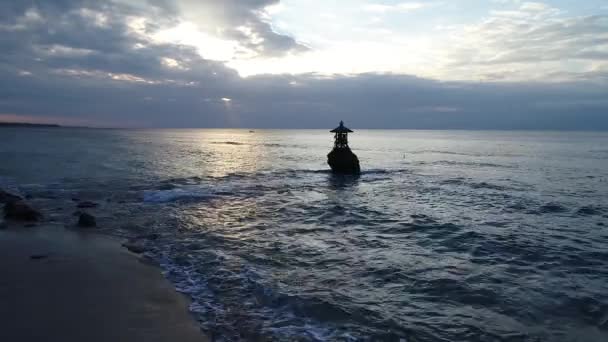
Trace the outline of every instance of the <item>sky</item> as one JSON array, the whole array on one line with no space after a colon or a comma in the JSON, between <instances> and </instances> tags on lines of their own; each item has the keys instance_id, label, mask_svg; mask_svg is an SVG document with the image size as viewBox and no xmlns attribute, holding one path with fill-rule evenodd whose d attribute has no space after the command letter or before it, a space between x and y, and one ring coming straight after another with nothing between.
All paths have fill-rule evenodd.
<instances>
[{"instance_id":1,"label":"sky","mask_svg":"<svg viewBox=\"0 0 608 342\"><path fill-rule=\"evenodd\" d=\"M434 0L428 1L370 0L2 0L0 10L0 120L106 127L141 127L330 128L343 119L351 128L608 130L608 0L558 0L539 2L516 0Z\"/></svg>"}]
</instances>

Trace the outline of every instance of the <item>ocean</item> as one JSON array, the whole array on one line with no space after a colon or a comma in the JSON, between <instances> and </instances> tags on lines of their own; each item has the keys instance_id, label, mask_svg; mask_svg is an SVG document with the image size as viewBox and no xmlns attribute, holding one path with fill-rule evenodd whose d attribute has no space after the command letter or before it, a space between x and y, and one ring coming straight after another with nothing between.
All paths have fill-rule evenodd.
<instances>
[{"instance_id":1,"label":"ocean","mask_svg":"<svg viewBox=\"0 0 608 342\"><path fill-rule=\"evenodd\" d=\"M0 128L0 188L20 193L44 213L46 220L68 226L75 225L76 202L86 200L99 204L88 211L98 218L98 231L120 237L153 236L145 239L146 255L160 265L167 278L193 300L190 309L204 331L218 341L608 341L608 132L583 132L359 130L350 136L350 145L361 161L361 176L332 176L325 159L334 142L328 130L119 130L61 128Z\"/></svg>"}]
</instances>

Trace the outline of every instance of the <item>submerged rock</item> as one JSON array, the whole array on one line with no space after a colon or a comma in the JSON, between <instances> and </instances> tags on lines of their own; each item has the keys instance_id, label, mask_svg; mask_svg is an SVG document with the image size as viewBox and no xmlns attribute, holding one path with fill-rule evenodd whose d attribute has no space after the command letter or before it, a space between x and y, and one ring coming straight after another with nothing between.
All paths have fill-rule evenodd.
<instances>
[{"instance_id":1,"label":"submerged rock","mask_svg":"<svg viewBox=\"0 0 608 342\"><path fill-rule=\"evenodd\" d=\"M79 217L78 226L86 228L95 227L96 227L96 220L94 216L90 214L86 213L81 213Z\"/></svg>"},{"instance_id":2,"label":"submerged rock","mask_svg":"<svg viewBox=\"0 0 608 342\"><path fill-rule=\"evenodd\" d=\"M77 204L77 208L93 208L98 206L98 204L94 202L88 201L82 201Z\"/></svg>"},{"instance_id":3,"label":"submerged rock","mask_svg":"<svg viewBox=\"0 0 608 342\"><path fill-rule=\"evenodd\" d=\"M16 200L9 202L5 205L4 210L5 218L10 219L24 221L35 221L39 220L42 216L42 214L36 210L30 207L25 201L21 200Z\"/></svg>"},{"instance_id":4,"label":"submerged rock","mask_svg":"<svg viewBox=\"0 0 608 342\"><path fill-rule=\"evenodd\" d=\"M335 148L327 155L328 159L328 163L334 173L347 174L360 174L360 166L358 158L349 148Z\"/></svg>"}]
</instances>

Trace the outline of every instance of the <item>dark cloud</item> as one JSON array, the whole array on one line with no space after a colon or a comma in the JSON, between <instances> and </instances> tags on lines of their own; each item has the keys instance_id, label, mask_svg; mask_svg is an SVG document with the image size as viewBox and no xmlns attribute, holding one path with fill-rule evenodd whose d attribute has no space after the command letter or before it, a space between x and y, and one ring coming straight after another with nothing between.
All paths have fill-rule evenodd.
<instances>
[{"instance_id":1,"label":"dark cloud","mask_svg":"<svg viewBox=\"0 0 608 342\"><path fill-rule=\"evenodd\" d=\"M354 76L284 75L243 78L221 63L203 59L192 47L155 43L137 32L129 25L132 16L145 17L152 23L172 22L182 10L165 1L113 2L64 0L60 1L5 1L1 3L0 41L0 113L45 118L58 118L67 122L88 122L100 125L155 127L329 127L342 118L356 127L385 128L437 128L608 129L607 76L604 71L590 72L586 80L557 83L496 83L442 82L403 75L369 74ZM227 2L226 17L248 16L247 11L262 8L273 1Z\"/></svg>"}]
</instances>

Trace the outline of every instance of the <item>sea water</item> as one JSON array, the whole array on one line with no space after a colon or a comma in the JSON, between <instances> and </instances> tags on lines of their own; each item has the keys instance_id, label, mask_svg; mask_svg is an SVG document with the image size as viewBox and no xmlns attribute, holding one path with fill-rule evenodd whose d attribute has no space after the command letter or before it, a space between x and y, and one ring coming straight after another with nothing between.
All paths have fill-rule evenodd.
<instances>
[{"instance_id":1,"label":"sea water","mask_svg":"<svg viewBox=\"0 0 608 342\"><path fill-rule=\"evenodd\" d=\"M608 133L582 132L357 130L350 137L350 145L361 161L361 177L335 176L328 172L326 157L332 146L332 135L326 130L135 130L0 128L0 187L25 195L50 221L73 226L77 201L94 201L99 207L88 210L97 217L100 232L126 237L158 234L144 240L147 256L159 263L176 288L193 298L191 309L204 331L218 341L264 340L341 341L350 340L417 341L608 341Z\"/></svg>"}]
</instances>

